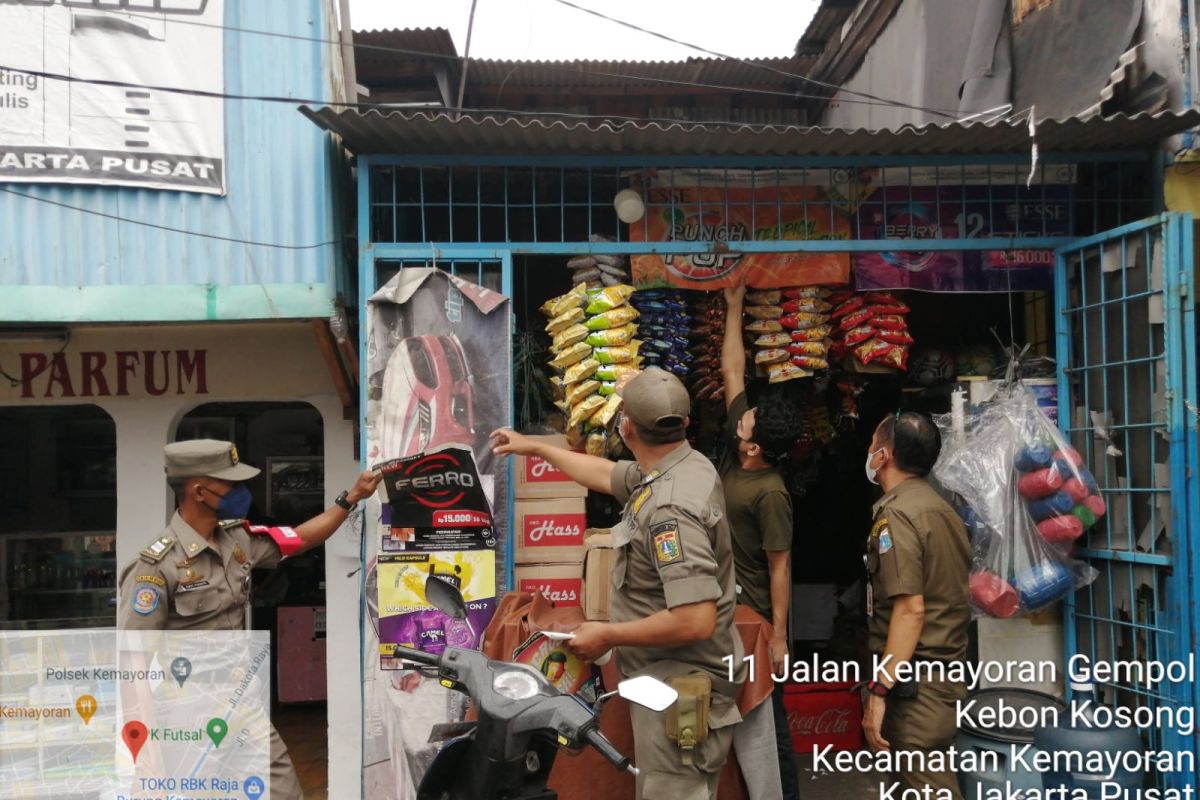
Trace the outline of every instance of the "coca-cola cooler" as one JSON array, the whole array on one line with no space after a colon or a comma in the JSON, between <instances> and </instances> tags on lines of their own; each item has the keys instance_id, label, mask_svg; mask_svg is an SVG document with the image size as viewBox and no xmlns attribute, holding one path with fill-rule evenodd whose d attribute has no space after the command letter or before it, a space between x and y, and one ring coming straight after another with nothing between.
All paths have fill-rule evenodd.
<instances>
[{"instance_id":1,"label":"coca-cola cooler","mask_svg":"<svg viewBox=\"0 0 1200 800\"><path fill-rule=\"evenodd\" d=\"M836 750L857 750L863 747L864 742L861 724L862 708L859 692L853 689L854 683L801 683L787 684L784 688L784 703L795 753L811 754L815 746L822 749L831 745Z\"/></svg>"}]
</instances>

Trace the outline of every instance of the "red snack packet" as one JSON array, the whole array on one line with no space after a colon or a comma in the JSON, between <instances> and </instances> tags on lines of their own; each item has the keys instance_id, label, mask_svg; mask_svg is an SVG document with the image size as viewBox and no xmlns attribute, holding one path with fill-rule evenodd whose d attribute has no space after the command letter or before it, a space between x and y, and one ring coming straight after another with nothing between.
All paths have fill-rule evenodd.
<instances>
[{"instance_id":1,"label":"red snack packet","mask_svg":"<svg viewBox=\"0 0 1200 800\"><path fill-rule=\"evenodd\" d=\"M875 292L867 292L861 295L865 302L873 304L895 305L901 302L889 292Z\"/></svg>"},{"instance_id":2,"label":"red snack packet","mask_svg":"<svg viewBox=\"0 0 1200 800\"><path fill-rule=\"evenodd\" d=\"M888 330L885 329L877 331L876 337L889 343L899 345L911 345L914 341L913 337L905 330Z\"/></svg>"},{"instance_id":3,"label":"red snack packet","mask_svg":"<svg viewBox=\"0 0 1200 800\"><path fill-rule=\"evenodd\" d=\"M837 319L857 310L861 308L865 305L865 300L861 297L855 296L835 306L831 314L833 319Z\"/></svg>"},{"instance_id":4,"label":"red snack packet","mask_svg":"<svg viewBox=\"0 0 1200 800\"><path fill-rule=\"evenodd\" d=\"M906 305L898 302L894 305L882 304L869 305L868 308L874 315L907 315L912 310Z\"/></svg>"},{"instance_id":5,"label":"red snack packet","mask_svg":"<svg viewBox=\"0 0 1200 800\"><path fill-rule=\"evenodd\" d=\"M840 330L847 331L867 323L871 319L872 315L867 309L859 309L843 316L839 323Z\"/></svg>"},{"instance_id":6,"label":"red snack packet","mask_svg":"<svg viewBox=\"0 0 1200 800\"><path fill-rule=\"evenodd\" d=\"M785 312L792 313L798 312L819 313L825 313L829 312L831 308L830 304L818 298L802 298L787 300L781 303L781 306Z\"/></svg>"},{"instance_id":7,"label":"red snack packet","mask_svg":"<svg viewBox=\"0 0 1200 800\"><path fill-rule=\"evenodd\" d=\"M907 323L903 316L896 315L884 315L870 318L870 324L875 327L882 330L903 330L907 329Z\"/></svg>"},{"instance_id":8,"label":"red snack packet","mask_svg":"<svg viewBox=\"0 0 1200 800\"><path fill-rule=\"evenodd\" d=\"M847 331L843 341L846 346L852 347L867 341L875 337L877 331L869 325L865 325Z\"/></svg>"},{"instance_id":9,"label":"red snack packet","mask_svg":"<svg viewBox=\"0 0 1200 800\"><path fill-rule=\"evenodd\" d=\"M895 346L873 338L853 349L855 356L861 363L865 365L895 348Z\"/></svg>"}]
</instances>

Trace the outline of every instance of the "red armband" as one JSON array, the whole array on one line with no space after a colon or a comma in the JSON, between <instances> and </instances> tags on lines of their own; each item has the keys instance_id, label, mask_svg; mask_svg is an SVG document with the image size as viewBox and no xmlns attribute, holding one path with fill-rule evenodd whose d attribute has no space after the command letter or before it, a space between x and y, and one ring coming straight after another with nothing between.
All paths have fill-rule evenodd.
<instances>
[{"instance_id":1,"label":"red armband","mask_svg":"<svg viewBox=\"0 0 1200 800\"><path fill-rule=\"evenodd\" d=\"M303 546L303 541L292 527L273 527L254 525L247 523L246 528L251 535L269 535L279 548L282 555L287 558L297 553Z\"/></svg>"}]
</instances>

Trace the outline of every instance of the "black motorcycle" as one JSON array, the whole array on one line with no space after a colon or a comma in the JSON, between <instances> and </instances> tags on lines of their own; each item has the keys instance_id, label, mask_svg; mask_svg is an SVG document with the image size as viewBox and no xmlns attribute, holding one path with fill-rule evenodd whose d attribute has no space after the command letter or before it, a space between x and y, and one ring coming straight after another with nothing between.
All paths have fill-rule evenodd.
<instances>
[{"instance_id":1,"label":"black motorcycle","mask_svg":"<svg viewBox=\"0 0 1200 800\"><path fill-rule=\"evenodd\" d=\"M441 684L468 695L475 701L478 721L435 726L430 741L449 741L438 754L418 787L418 800L557 800L557 794L546 785L559 748L578 750L591 745L617 769L637 775L637 768L599 731L598 714L604 702L615 694L659 712L674 703L677 695L668 685L647 676L622 682L616 691L601 696L594 707L556 689L539 671L524 665L490 660L477 651L447 647L439 656L399 646L395 656L435 669ZM432 575L425 586L428 601L443 612L458 619L466 619L466 606L457 587Z\"/></svg>"}]
</instances>

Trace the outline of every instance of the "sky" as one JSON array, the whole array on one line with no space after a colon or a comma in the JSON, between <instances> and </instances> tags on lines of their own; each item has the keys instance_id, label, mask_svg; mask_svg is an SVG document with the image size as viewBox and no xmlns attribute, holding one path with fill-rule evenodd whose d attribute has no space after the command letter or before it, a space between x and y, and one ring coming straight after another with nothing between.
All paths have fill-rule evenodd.
<instances>
[{"instance_id":1,"label":"sky","mask_svg":"<svg viewBox=\"0 0 1200 800\"><path fill-rule=\"evenodd\" d=\"M474 57L517 60L680 60L704 54L595 17L554 0L477 0L470 55ZM738 0L737 4L712 0L570 0L576 4L704 48L740 58L790 56L817 7L820 0ZM471 0L350 0L350 15L354 30L426 27L448 28L460 54L464 53Z\"/></svg>"}]
</instances>

